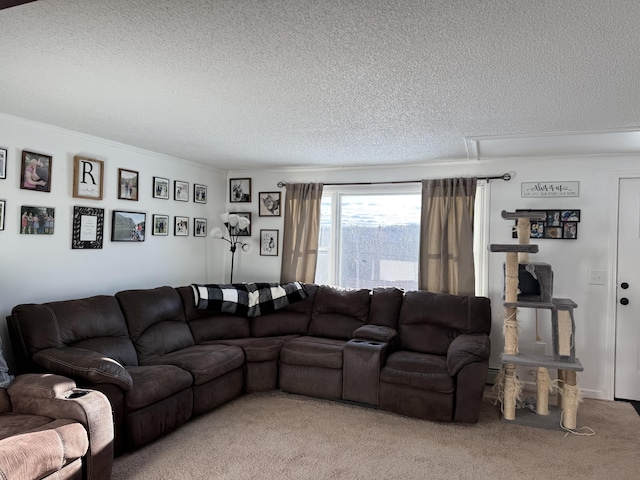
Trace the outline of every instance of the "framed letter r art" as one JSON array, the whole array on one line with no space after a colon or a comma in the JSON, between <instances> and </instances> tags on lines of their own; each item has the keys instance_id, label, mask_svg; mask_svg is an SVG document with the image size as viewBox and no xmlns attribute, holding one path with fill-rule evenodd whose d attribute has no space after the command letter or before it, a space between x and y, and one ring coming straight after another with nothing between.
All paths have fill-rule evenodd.
<instances>
[{"instance_id":1,"label":"framed letter r art","mask_svg":"<svg viewBox=\"0 0 640 480\"><path fill-rule=\"evenodd\" d=\"M103 199L104 162L99 160L91 159L80 156L74 156L74 163L73 192L73 197L99 200Z\"/></svg>"}]
</instances>

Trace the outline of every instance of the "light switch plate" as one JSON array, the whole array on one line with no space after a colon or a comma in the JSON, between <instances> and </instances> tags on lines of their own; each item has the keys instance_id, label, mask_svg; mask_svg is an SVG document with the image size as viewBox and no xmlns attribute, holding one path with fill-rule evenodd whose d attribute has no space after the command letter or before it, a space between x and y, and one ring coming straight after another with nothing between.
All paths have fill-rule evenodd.
<instances>
[{"instance_id":1,"label":"light switch plate","mask_svg":"<svg viewBox=\"0 0 640 480\"><path fill-rule=\"evenodd\" d=\"M606 285L606 271L602 270L596 270L588 269L588 284L595 285Z\"/></svg>"}]
</instances>

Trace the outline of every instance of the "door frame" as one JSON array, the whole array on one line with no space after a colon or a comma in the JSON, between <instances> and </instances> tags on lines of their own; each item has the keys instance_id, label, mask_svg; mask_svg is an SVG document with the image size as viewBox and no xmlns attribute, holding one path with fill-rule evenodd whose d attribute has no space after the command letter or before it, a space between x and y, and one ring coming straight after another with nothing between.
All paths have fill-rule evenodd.
<instances>
[{"instance_id":1,"label":"door frame","mask_svg":"<svg viewBox=\"0 0 640 480\"><path fill-rule=\"evenodd\" d=\"M618 245L618 226L620 181L624 179L640 179L640 169L629 169L625 170L615 170L610 173L610 208L611 212L609 230L609 256L608 261L609 265L607 309L605 353L606 358L605 367L605 399L614 401L615 393L615 362L616 340L617 316L617 273Z\"/></svg>"}]
</instances>

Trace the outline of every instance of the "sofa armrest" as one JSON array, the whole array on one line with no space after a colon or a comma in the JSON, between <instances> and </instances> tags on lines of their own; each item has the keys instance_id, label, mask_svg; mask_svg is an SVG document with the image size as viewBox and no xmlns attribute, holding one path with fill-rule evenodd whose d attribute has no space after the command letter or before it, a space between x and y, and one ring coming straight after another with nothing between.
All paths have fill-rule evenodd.
<instances>
[{"instance_id":1,"label":"sofa armrest","mask_svg":"<svg viewBox=\"0 0 640 480\"><path fill-rule=\"evenodd\" d=\"M353 338L374 341L391 343L397 338L397 331L389 327L369 324L357 328L353 333Z\"/></svg>"},{"instance_id":2,"label":"sofa armrest","mask_svg":"<svg viewBox=\"0 0 640 480\"><path fill-rule=\"evenodd\" d=\"M34 362L50 371L75 378L80 378L90 383L107 383L114 384L128 392L133 386L133 381L130 375L120 363L95 351L73 347L60 347L41 350L33 356Z\"/></svg>"},{"instance_id":3,"label":"sofa armrest","mask_svg":"<svg viewBox=\"0 0 640 480\"><path fill-rule=\"evenodd\" d=\"M87 432L89 439L89 451L86 458L87 480L109 480L112 468L114 452L113 448L114 430L111 406L106 396L98 391L74 388L76 383L71 380L57 375L45 374L25 374L17 377L15 381L7 390L11 403L13 412L27 414L45 416L56 419L70 419L78 422L83 425Z\"/></svg>"},{"instance_id":4,"label":"sofa armrest","mask_svg":"<svg viewBox=\"0 0 640 480\"><path fill-rule=\"evenodd\" d=\"M447 353L447 365L448 371L451 376L455 376L463 367L472 363L488 361L490 354L490 339L488 335L484 334L461 334L453 340L449 346Z\"/></svg>"}]
</instances>

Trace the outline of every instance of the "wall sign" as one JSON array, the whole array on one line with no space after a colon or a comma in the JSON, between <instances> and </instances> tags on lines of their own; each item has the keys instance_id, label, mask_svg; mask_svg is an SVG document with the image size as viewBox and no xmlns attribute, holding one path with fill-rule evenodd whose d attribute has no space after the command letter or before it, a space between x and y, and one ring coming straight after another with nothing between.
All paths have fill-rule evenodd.
<instances>
[{"instance_id":1,"label":"wall sign","mask_svg":"<svg viewBox=\"0 0 640 480\"><path fill-rule=\"evenodd\" d=\"M569 181L567 182L522 182L521 187L521 198L546 197L579 197L579 181Z\"/></svg>"}]
</instances>

